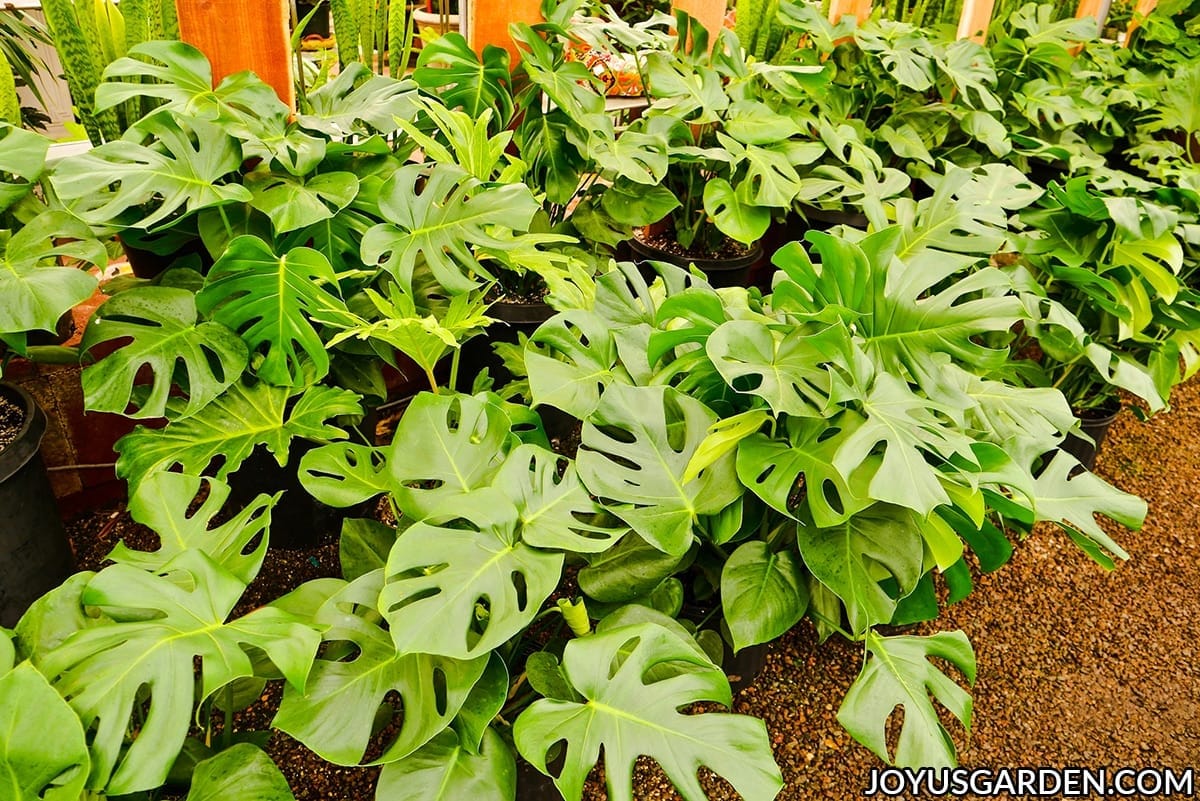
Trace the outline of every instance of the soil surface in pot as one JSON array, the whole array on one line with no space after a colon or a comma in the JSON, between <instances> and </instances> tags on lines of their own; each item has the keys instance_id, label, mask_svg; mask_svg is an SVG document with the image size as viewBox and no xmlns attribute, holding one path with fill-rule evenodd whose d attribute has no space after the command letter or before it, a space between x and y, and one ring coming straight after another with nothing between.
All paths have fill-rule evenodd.
<instances>
[{"instance_id":1,"label":"soil surface in pot","mask_svg":"<svg viewBox=\"0 0 1200 801\"><path fill-rule=\"evenodd\" d=\"M25 420L24 409L0 393L0 450L15 441L20 432Z\"/></svg>"},{"instance_id":2,"label":"soil surface in pot","mask_svg":"<svg viewBox=\"0 0 1200 801\"><path fill-rule=\"evenodd\" d=\"M1096 467L1101 475L1148 500L1151 512L1142 531L1131 533L1105 521L1103 526L1133 557L1110 574L1093 563L1061 531L1045 526L1017 547L1011 562L995 574L974 574L976 591L935 622L918 626L914 634L961 629L969 635L978 657L973 730L969 740L955 721L945 720L959 748L961 765L972 768L1055 766L1094 767L1195 766L1200 755L1200 721L1194 711L1200 684L1200 656L1195 635L1200 607L1200 385L1200 378L1176 390L1172 411L1141 424L1128 410L1116 420ZM780 801L841 801L862 796L870 770L883 764L846 734L836 720L838 705L859 670L862 648L834 638L821 645L806 621L774 644L759 679L735 698L735 711L764 719L786 782ZM276 732L268 749L288 778L299 801L358 801L372 798L377 769L340 768L323 763L291 738ZM338 574L337 545L331 541L308 551L272 552L237 615L306 579ZM132 523L122 507L113 507L69 526L82 569L94 569L122 536L135 547L154 547L154 535ZM655 766L644 759L638 770L637 799L663 801L676 798ZM270 684L261 702L236 718L239 729L265 726L278 703L278 683ZM731 801L737 797L725 783L701 771L713 801ZM602 771L596 770L586 792L589 801L604 799Z\"/></svg>"},{"instance_id":3,"label":"soil surface in pot","mask_svg":"<svg viewBox=\"0 0 1200 801\"><path fill-rule=\"evenodd\" d=\"M720 250L713 252L705 250L685 249L678 242L669 232L647 235L644 229L634 229L636 237L644 244L675 256L692 259L705 259L712 260L735 259L743 257L750 253L752 249L732 239L726 239Z\"/></svg>"}]
</instances>

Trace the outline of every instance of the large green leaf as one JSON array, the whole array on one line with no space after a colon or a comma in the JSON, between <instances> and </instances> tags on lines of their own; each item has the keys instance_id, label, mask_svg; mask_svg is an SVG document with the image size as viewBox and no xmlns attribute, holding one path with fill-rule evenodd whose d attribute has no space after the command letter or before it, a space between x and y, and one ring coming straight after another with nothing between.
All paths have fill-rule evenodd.
<instances>
[{"instance_id":1,"label":"large green leaf","mask_svg":"<svg viewBox=\"0 0 1200 801\"><path fill-rule=\"evenodd\" d=\"M338 508L352 507L389 490L392 485L387 476L387 468L382 449L351 442L338 442L319 447L305 453L301 461L299 475L305 490L320 502Z\"/></svg>"},{"instance_id":2,"label":"large green leaf","mask_svg":"<svg viewBox=\"0 0 1200 801\"><path fill-rule=\"evenodd\" d=\"M614 381L629 382L628 374L619 363L616 344L610 331L611 325L596 313L583 310L573 310L556 315L537 329L526 344L524 356L529 378L532 400L535 404L553 406L581 420L587 418L599 403L601 390Z\"/></svg>"},{"instance_id":3,"label":"large green leaf","mask_svg":"<svg viewBox=\"0 0 1200 801\"><path fill-rule=\"evenodd\" d=\"M1104 530L1094 518L1097 513L1105 515L1127 527L1135 530L1141 527L1147 513L1147 504L1143 499L1117 489L1088 470L1072 475L1078 466L1077 459L1064 452L1058 452L1037 478L1033 488L1033 496L1029 501L1037 520L1053 521L1066 530L1099 563L1110 568L1114 565L1106 554L1111 554L1121 559L1128 559L1128 555Z\"/></svg>"},{"instance_id":4,"label":"large green leaf","mask_svg":"<svg viewBox=\"0 0 1200 801\"><path fill-rule=\"evenodd\" d=\"M878 503L837 526L826 528L802 525L797 527L798 545L805 564L813 575L844 601L851 630L858 634L871 626L890 622L897 602L877 583L882 574L892 577L899 586L901 598L912 591L922 575L924 550L920 519L910 510L884 503Z\"/></svg>"},{"instance_id":5,"label":"large green leaf","mask_svg":"<svg viewBox=\"0 0 1200 801\"><path fill-rule=\"evenodd\" d=\"M744 202L728 181L723 178L716 178L706 183L703 194L704 208L721 232L744 244L751 245L761 241L771 223L771 214L768 208Z\"/></svg>"},{"instance_id":6,"label":"large green leaf","mask_svg":"<svg viewBox=\"0 0 1200 801\"><path fill-rule=\"evenodd\" d=\"M862 399L863 416L842 415L842 431L836 435L837 450L832 464L844 477L852 474L878 446L882 457L869 483L870 496L876 500L889 501L928 515L936 506L949 502L949 498L939 479L942 473L925 459L928 454L939 460L958 456L970 463L975 459L971 447L973 440L948 421L953 411L952 407L917 395L907 384L890 374L882 373L877 376L868 395Z\"/></svg>"},{"instance_id":7,"label":"large green leaf","mask_svg":"<svg viewBox=\"0 0 1200 801\"><path fill-rule=\"evenodd\" d=\"M567 643L562 662L571 685L584 698L583 702L541 699L522 713L514 727L514 737L521 755L540 771L549 775L546 756L553 745L565 740L565 762L555 784L567 801L580 801L585 780L603 751L608 797L612 801L633 801L632 778L636 760L643 755L655 760L686 801L704 801L708 798L696 775L702 765L721 775L747 801L771 801L784 784L773 759L763 722L744 716L719 713L683 714L680 710L703 700L731 706L731 695L727 677L694 646L664 627L648 623L621 627ZM671 662L668 677L646 684L645 673Z\"/></svg>"},{"instance_id":8,"label":"large green leaf","mask_svg":"<svg viewBox=\"0 0 1200 801\"><path fill-rule=\"evenodd\" d=\"M73 212L89 223L107 226L128 214L133 215L136 227L149 228L180 211L195 211L207 207L250 200L251 192L239 183L219 184L219 180L238 169L242 162L242 152L237 142L217 126L197 120L190 121L191 130L184 130L168 112L161 111L139 123L136 133L153 139L153 146L141 143L134 138L111 142L59 163L51 178L55 191ZM140 211L143 206L153 207L151 212Z\"/></svg>"},{"instance_id":9,"label":"large green leaf","mask_svg":"<svg viewBox=\"0 0 1200 801\"><path fill-rule=\"evenodd\" d=\"M398 129L397 118L411 120L417 115L416 86L413 82L380 75L372 75L367 67L359 62L346 64L334 79L307 95L309 111L298 116L297 121L301 127L336 137L368 133L392 134Z\"/></svg>"},{"instance_id":10,"label":"large green leaf","mask_svg":"<svg viewBox=\"0 0 1200 801\"><path fill-rule=\"evenodd\" d=\"M228 485L209 478L165 472L151 475L137 487L130 498L128 508L132 518L157 533L160 541L159 549L151 552L131 549L121 540L108 555L107 559L153 572L160 570L180 553L190 549L201 550L244 583L249 584L257 574L267 550L271 511L279 496L260 495L231 517L221 512L230 492ZM193 502L203 494L199 508L192 509ZM216 523L218 515L230 518Z\"/></svg>"},{"instance_id":11,"label":"large green leaf","mask_svg":"<svg viewBox=\"0 0 1200 801\"><path fill-rule=\"evenodd\" d=\"M252 661L243 646L252 646L264 652L292 685L303 686L320 639L318 634L294 616L268 606L226 624L227 618L246 586L197 549L181 553L157 574L122 564L110 566L91 579L80 598L85 606L96 607L113 622L79 631L39 660L39 667L71 705L91 734L92 767L88 787L119 795L161 786L188 733L195 702L207 699L227 684L255 675ZM197 697L193 664L200 659L200 691Z\"/></svg>"},{"instance_id":12,"label":"large green leaf","mask_svg":"<svg viewBox=\"0 0 1200 801\"><path fill-rule=\"evenodd\" d=\"M474 754L464 748L454 730L445 730L419 750L401 760L385 765L380 775L375 796L376 801L460 801L465 798L474 801L512 801L516 790L516 764L509 746L490 726L485 733L480 753Z\"/></svg>"},{"instance_id":13,"label":"large green leaf","mask_svg":"<svg viewBox=\"0 0 1200 801\"><path fill-rule=\"evenodd\" d=\"M75 713L31 663L25 662L0 677L0 784L8 801L78 801L86 784L90 762L82 725Z\"/></svg>"},{"instance_id":14,"label":"large green leaf","mask_svg":"<svg viewBox=\"0 0 1200 801\"><path fill-rule=\"evenodd\" d=\"M223 481L237 469L258 445L267 445L281 466L286 464L291 439L300 437L321 441L346 438L345 432L326 421L341 415L362 415L358 396L348 391L315 385L296 397L287 389L260 383L251 386L239 381L196 415L173 423L160 431L139 427L117 442L118 473L135 485L151 473L168 470L177 464L190 475L200 475L221 459L214 477Z\"/></svg>"},{"instance_id":15,"label":"large green leaf","mask_svg":"<svg viewBox=\"0 0 1200 801\"><path fill-rule=\"evenodd\" d=\"M373 571L346 585L321 606L314 618L327 643L348 643L354 647L352 657L337 649L315 661L307 685L301 690L299 685L286 688L284 698L272 725L294 737L328 761L344 765L360 765L372 743L373 726L380 714L394 727L373 764L383 764L408 756L448 727L486 667L488 655L466 662L439 656L398 652L387 630L382 627L375 610L383 583L383 571ZM389 693L399 694L402 713L386 700Z\"/></svg>"},{"instance_id":16,"label":"large green leaf","mask_svg":"<svg viewBox=\"0 0 1200 801\"><path fill-rule=\"evenodd\" d=\"M359 180L352 172L334 171L306 177L298 177L290 174L257 169L246 176L246 184L253 194L250 204L270 217L277 235L308 227L333 217L353 201L359 190Z\"/></svg>"},{"instance_id":17,"label":"large green leaf","mask_svg":"<svg viewBox=\"0 0 1200 801\"><path fill-rule=\"evenodd\" d=\"M502 452L508 440L510 428L508 419L498 407L469 396L422 393L412 401L397 427L388 459L388 468L397 502L404 513L415 519L423 519L438 508L451 508L454 501L489 483L502 458ZM413 454L421 454L420 460L412 458Z\"/></svg>"},{"instance_id":18,"label":"large green leaf","mask_svg":"<svg viewBox=\"0 0 1200 801\"><path fill-rule=\"evenodd\" d=\"M732 634L735 650L770 641L782 635L798 622L807 609L809 596L807 585L800 564L791 551L773 552L765 542L751 541L742 545L732 554L722 569L720 588L723 614Z\"/></svg>"},{"instance_id":19,"label":"large green leaf","mask_svg":"<svg viewBox=\"0 0 1200 801\"><path fill-rule=\"evenodd\" d=\"M776 331L760 322L749 320L731 320L720 325L709 337L705 347L710 358L727 383L736 390L763 397L776 414L824 418L830 395L829 364L849 362L849 335L844 327L837 325L811 330L798 326L779 327L783 331Z\"/></svg>"},{"instance_id":20,"label":"large green leaf","mask_svg":"<svg viewBox=\"0 0 1200 801\"><path fill-rule=\"evenodd\" d=\"M544 448L534 445L521 445L510 453L497 474L493 485L502 491L518 508L521 540L532 546L581 553L594 553L608 550L629 528L607 518L604 509L590 497L579 477L573 463Z\"/></svg>"},{"instance_id":21,"label":"large green leaf","mask_svg":"<svg viewBox=\"0 0 1200 801\"><path fill-rule=\"evenodd\" d=\"M239 743L196 765L186 801L225 801L234 797L241 801L294 801L294 797L285 778L268 755L255 746L248 743Z\"/></svg>"},{"instance_id":22,"label":"large green leaf","mask_svg":"<svg viewBox=\"0 0 1200 801\"><path fill-rule=\"evenodd\" d=\"M370 265L380 264L397 279L405 290L411 292L414 272L419 259L427 265L440 284L451 293L463 293L479 285L476 276L491 277L474 255L473 248L489 247L504 251L512 245L497 234L504 231L526 232L539 206L530 189L522 184L483 185L454 164L412 164L397 170L385 183L380 192L379 206L386 223L381 223L368 231L362 242L363 261Z\"/></svg>"},{"instance_id":23,"label":"large green leaf","mask_svg":"<svg viewBox=\"0 0 1200 801\"><path fill-rule=\"evenodd\" d=\"M867 633L865 661L860 675L848 691L838 712L838 720L858 740L889 764L914 768L953 767L956 763L953 743L929 697L930 693L970 730L972 703L969 694L941 672L929 660L930 656L945 659L962 671L972 684L975 677L975 656L966 636L960 631L925 637L881 637L872 631ZM905 712L894 755L888 749L887 722L898 706Z\"/></svg>"},{"instance_id":24,"label":"large green leaf","mask_svg":"<svg viewBox=\"0 0 1200 801\"><path fill-rule=\"evenodd\" d=\"M152 97L166 101L165 107L189 119L224 120L250 115L270 116L281 112L286 115L287 109L270 86L251 73L241 72L226 77L215 88L210 64L202 52L189 44L177 41L150 41L131 47L127 56L116 60L105 69L104 80L96 90L96 108L103 110L135 98ZM123 77L134 81L120 81Z\"/></svg>"},{"instance_id":25,"label":"large green leaf","mask_svg":"<svg viewBox=\"0 0 1200 801\"><path fill-rule=\"evenodd\" d=\"M506 125L514 110L512 94L509 84L511 78L508 54L503 48L492 45L486 45L480 58L461 34L451 32L422 47L413 79L423 89L438 96L449 108L462 110L476 118L489 108L497 112L497 125Z\"/></svg>"},{"instance_id":26,"label":"large green leaf","mask_svg":"<svg viewBox=\"0 0 1200 801\"><path fill-rule=\"evenodd\" d=\"M794 418L787 421L787 440L773 438L761 433L753 435L739 443L737 454L737 472L744 485L779 512L795 517L799 500L794 494L803 488L808 510L817 526L831 526L841 522L872 503L867 486L873 464L868 462L853 469L847 479L833 463L840 443L837 438L843 422L852 418L846 412L827 420L819 418Z\"/></svg>"},{"instance_id":27,"label":"large green leaf","mask_svg":"<svg viewBox=\"0 0 1200 801\"><path fill-rule=\"evenodd\" d=\"M387 620L398 652L436 654L461 659L471 659L489 652L526 628L559 582L564 559L563 554L534 548L521 541L517 508L498 489L486 488L469 493L445 507L429 521L415 524L400 535L388 558L385 584L379 598L379 610Z\"/></svg>"},{"instance_id":28,"label":"large green leaf","mask_svg":"<svg viewBox=\"0 0 1200 801\"><path fill-rule=\"evenodd\" d=\"M179 385L186 393L186 404L173 404L171 412L185 418L201 410L240 378L248 362L248 349L235 332L219 322L198 321L195 296L190 290L161 286L143 286L117 294L101 306L88 324L81 346L84 353L104 343L123 342L127 343L82 370L82 382L87 410L114 413L136 418L157 418L167 414L168 398L179 396L172 389ZM138 382L148 369L152 381L147 392Z\"/></svg>"},{"instance_id":29,"label":"large green leaf","mask_svg":"<svg viewBox=\"0 0 1200 801\"><path fill-rule=\"evenodd\" d=\"M339 296L336 276L328 260L318 251L301 247L277 256L267 243L254 236L241 236L232 241L223 255L210 270L203 289L197 297L198 307L215 320L238 332L253 352L266 352L256 371L261 378L279 386L299 387L321 379L329 370L329 358L324 344L314 325L314 319L346 314L346 306Z\"/></svg>"},{"instance_id":30,"label":"large green leaf","mask_svg":"<svg viewBox=\"0 0 1200 801\"><path fill-rule=\"evenodd\" d=\"M609 507L644 538L664 552L677 555L684 553L694 541L693 526L700 515L716 514L735 500L742 491L736 479L734 453L728 453L689 481L683 482L687 467L717 416L700 402L668 387L635 387L615 383L605 391L596 410L583 426L582 448L577 459L579 473L591 493L613 504Z\"/></svg>"},{"instance_id":31,"label":"large green leaf","mask_svg":"<svg viewBox=\"0 0 1200 801\"><path fill-rule=\"evenodd\" d=\"M103 245L94 239L89 228L65 212L54 211L41 214L6 241L0 236L0 334L15 334L39 330L54 331L61 315L94 293L97 282L93 276L78 267L59 266L58 257L82 259L101 267L107 266L107 256Z\"/></svg>"}]
</instances>

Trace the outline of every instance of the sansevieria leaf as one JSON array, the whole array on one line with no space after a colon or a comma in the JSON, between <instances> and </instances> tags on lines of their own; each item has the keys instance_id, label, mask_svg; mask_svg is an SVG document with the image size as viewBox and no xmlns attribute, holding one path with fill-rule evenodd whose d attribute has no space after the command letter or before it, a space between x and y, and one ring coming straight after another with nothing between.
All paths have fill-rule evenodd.
<instances>
[{"instance_id":1,"label":"sansevieria leaf","mask_svg":"<svg viewBox=\"0 0 1200 801\"><path fill-rule=\"evenodd\" d=\"M248 360L248 348L233 330L217 322L199 322L195 295L188 290L162 286L145 286L117 294L100 307L89 323L81 346L85 352L103 343L122 341L127 343L84 369L81 376L87 410L122 414L135 418L155 418L164 416L179 374L187 380L178 382L185 390L186 402L173 404L171 412L184 418L201 410L242 375ZM143 396L139 378L148 369L152 381Z\"/></svg>"},{"instance_id":2,"label":"sansevieria leaf","mask_svg":"<svg viewBox=\"0 0 1200 801\"><path fill-rule=\"evenodd\" d=\"M278 386L299 387L321 379L329 372L329 357L321 337L315 328L314 319L345 314L347 308L339 295L336 277L328 260L318 251L302 247L277 255L265 241L253 236L242 236L233 240L207 276L205 286L195 300L202 312L239 333L252 351L265 353L256 370L258 377Z\"/></svg>"},{"instance_id":3,"label":"sansevieria leaf","mask_svg":"<svg viewBox=\"0 0 1200 801\"><path fill-rule=\"evenodd\" d=\"M764 723L751 717L718 713L684 714L679 710L702 701L732 705L728 679L698 648L667 628L651 623L620 627L568 642L562 659L566 677L584 702L541 699L524 711L514 725L514 737L521 755L540 771L549 775L548 753L553 745L565 740L565 762L555 783L566 801L580 801L585 780L603 752L609 801L632 801L634 764L641 755L655 760L686 801L704 801L708 798L698 779L697 770L704 765L726 779L745 801L771 801L783 786L779 769L774 763ZM666 668L669 676L647 684L647 671Z\"/></svg>"},{"instance_id":4,"label":"sansevieria leaf","mask_svg":"<svg viewBox=\"0 0 1200 801\"><path fill-rule=\"evenodd\" d=\"M200 475L218 459L223 459L214 476L223 481L236 470L258 445L267 445L281 465L286 464L290 442L295 436L319 441L344 439L347 433L328 422L334 417L362 415L357 394L331 387L315 386L294 397L287 388L269 386L262 381L252 386L238 381L197 415L173 423L160 431L139 427L117 442L118 459L117 472L134 486L151 473L167 470L177 465L190 475Z\"/></svg>"},{"instance_id":5,"label":"sansevieria leaf","mask_svg":"<svg viewBox=\"0 0 1200 801\"><path fill-rule=\"evenodd\" d=\"M929 698L931 694L970 730L972 703L969 694L930 662L929 657L945 659L963 672L969 682L973 684L975 676L975 655L966 637L961 631L940 633L929 637L883 637L871 631L867 633L865 661L861 673L846 695L838 713L838 721L859 741L888 763L903 767L922 768L952 767L956 764L954 744ZM904 719L894 752L888 751L887 720L898 706L904 710Z\"/></svg>"},{"instance_id":6,"label":"sansevieria leaf","mask_svg":"<svg viewBox=\"0 0 1200 801\"><path fill-rule=\"evenodd\" d=\"M306 686L286 687L283 702L272 725L299 740L326 760L345 766L362 763L372 739L373 725L389 691L399 694L403 710L402 716L393 711L387 721L399 724L373 764L389 763L411 754L448 727L486 667L488 655L465 662L421 653L400 653L374 611L383 583L383 570L367 573L331 596L317 612L313 621L325 630L323 636L328 643L348 643L354 646L352 658L337 650L315 661Z\"/></svg>"},{"instance_id":7,"label":"sansevieria leaf","mask_svg":"<svg viewBox=\"0 0 1200 801\"><path fill-rule=\"evenodd\" d=\"M88 786L118 796L161 786L188 733L195 704L236 680L254 676L253 663L243 646L252 646L264 652L292 685L303 686L321 637L297 617L267 606L231 622L225 622L246 585L198 550L181 552L157 574L122 564L110 566L89 581L81 597L82 605L99 608L113 622L79 631L39 660L38 666L77 713L90 734L92 767ZM199 696L194 674L194 659L200 659Z\"/></svg>"}]
</instances>

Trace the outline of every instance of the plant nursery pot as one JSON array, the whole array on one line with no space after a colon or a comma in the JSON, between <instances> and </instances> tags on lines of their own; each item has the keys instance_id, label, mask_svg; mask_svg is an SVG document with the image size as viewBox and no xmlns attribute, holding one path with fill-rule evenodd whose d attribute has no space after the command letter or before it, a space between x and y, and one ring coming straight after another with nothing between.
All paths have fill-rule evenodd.
<instances>
[{"instance_id":1,"label":"plant nursery pot","mask_svg":"<svg viewBox=\"0 0 1200 801\"><path fill-rule=\"evenodd\" d=\"M528 303L500 300L488 307L487 315L498 321L488 326L484 334L470 340L463 345L460 359L457 390L469 392L477 375L487 370L493 377L497 388L502 387L514 378L490 346L494 342L516 343L521 333L529 336L543 323L553 317L556 311L543 301Z\"/></svg>"},{"instance_id":2,"label":"plant nursery pot","mask_svg":"<svg viewBox=\"0 0 1200 801\"><path fill-rule=\"evenodd\" d=\"M327 39L330 35L330 19L328 6L324 5L322 10L315 15L303 29L302 36L319 36ZM297 0L296 4L298 20L303 20L320 4L311 0Z\"/></svg>"},{"instance_id":3,"label":"plant nursery pot","mask_svg":"<svg viewBox=\"0 0 1200 801\"><path fill-rule=\"evenodd\" d=\"M122 242L122 247L133 274L139 278L150 280L155 278L173 265L179 260L193 254L199 257L201 270L212 266L213 260L199 238L182 247L168 253L159 253Z\"/></svg>"},{"instance_id":4,"label":"plant nursery pot","mask_svg":"<svg viewBox=\"0 0 1200 801\"><path fill-rule=\"evenodd\" d=\"M259 446L228 479L230 490L230 502L234 508L240 508L250 503L260 493L273 494L283 490L283 495L271 511L270 546L284 550L297 550L310 548L318 544L325 538L340 533L343 519L360 516L362 505L345 509L330 507L316 500L304 489L299 476L300 463L304 454L316 448L317 444L295 439L290 446L288 463L282 468L266 448Z\"/></svg>"},{"instance_id":5,"label":"plant nursery pot","mask_svg":"<svg viewBox=\"0 0 1200 801\"><path fill-rule=\"evenodd\" d=\"M642 241L636 237L629 240L629 246L635 261L660 261L670 263L686 269L693 264L703 272L714 288L747 286L752 266L761 259L763 251L761 245L757 244L746 254L738 257L725 259L715 258L696 258L679 255L657 248Z\"/></svg>"},{"instance_id":6,"label":"plant nursery pot","mask_svg":"<svg viewBox=\"0 0 1200 801\"><path fill-rule=\"evenodd\" d=\"M1076 457L1087 470L1093 470L1097 456L1109 429L1122 409L1118 401L1112 401L1096 409L1091 409L1077 414L1081 422L1081 432L1091 438L1091 442L1084 438L1070 433L1058 448Z\"/></svg>"},{"instance_id":7,"label":"plant nursery pot","mask_svg":"<svg viewBox=\"0 0 1200 801\"><path fill-rule=\"evenodd\" d=\"M0 530L0 626L12 627L32 602L65 580L74 570L74 561L40 452L41 443L47 424L45 415L26 391L12 384L0 384L0 397L6 402L0 405L0 438L7 441L0 445L0 516L4 517Z\"/></svg>"},{"instance_id":8,"label":"plant nursery pot","mask_svg":"<svg viewBox=\"0 0 1200 801\"><path fill-rule=\"evenodd\" d=\"M842 225L862 230L866 229L869 225L869 221L865 214L856 211L844 210L828 210L813 206L801 204L798 209L800 213L807 222L806 228L824 231Z\"/></svg>"}]
</instances>

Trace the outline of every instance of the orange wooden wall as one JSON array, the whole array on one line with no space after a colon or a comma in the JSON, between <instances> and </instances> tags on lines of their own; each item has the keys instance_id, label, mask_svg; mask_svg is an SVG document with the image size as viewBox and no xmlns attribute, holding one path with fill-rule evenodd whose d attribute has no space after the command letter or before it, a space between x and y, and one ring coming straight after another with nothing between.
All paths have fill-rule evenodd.
<instances>
[{"instance_id":1,"label":"orange wooden wall","mask_svg":"<svg viewBox=\"0 0 1200 801\"><path fill-rule=\"evenodd\" d=\"M294 108L295 100L289 35L290 11L287 0L177 0L181 38L204 52L212 63L215 84L228 75L245 70L253 70L273 87L282 99Z\"/></svg>"}]
</instances>

